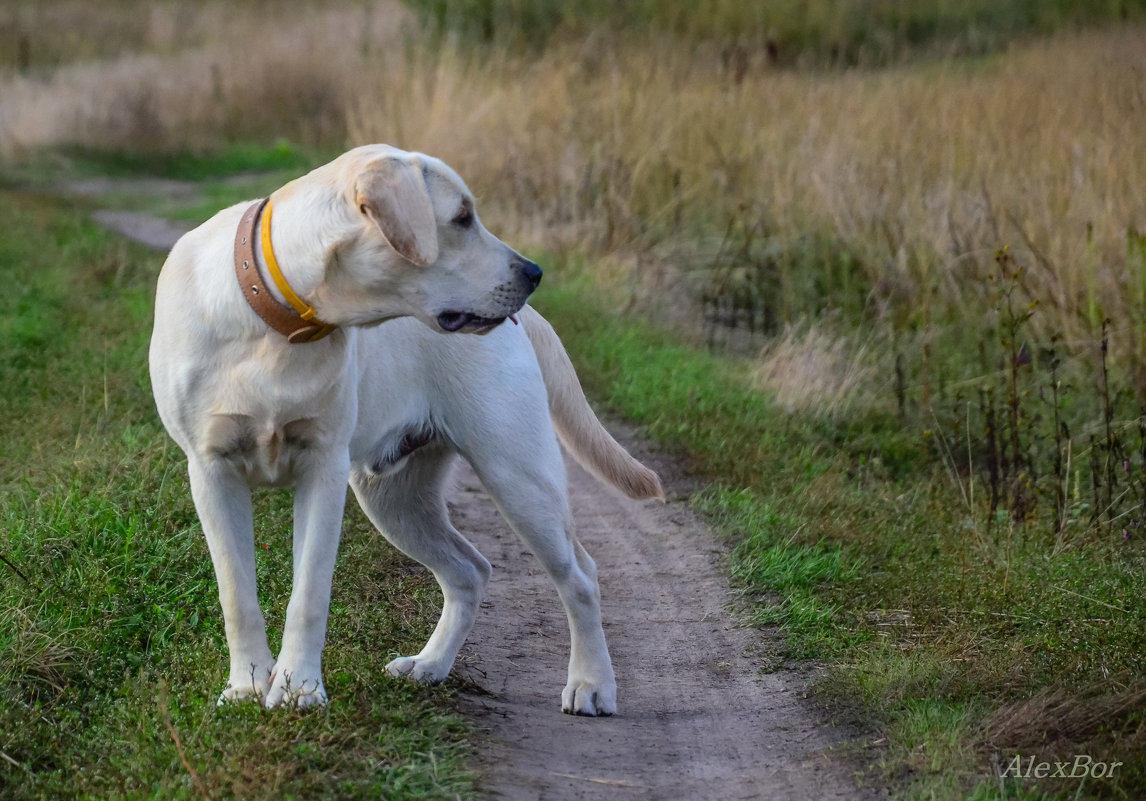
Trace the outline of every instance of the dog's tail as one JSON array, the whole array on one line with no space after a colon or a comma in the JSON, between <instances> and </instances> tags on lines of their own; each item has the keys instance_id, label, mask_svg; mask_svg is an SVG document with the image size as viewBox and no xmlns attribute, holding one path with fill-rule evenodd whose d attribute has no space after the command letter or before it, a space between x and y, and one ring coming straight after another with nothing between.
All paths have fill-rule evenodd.
<instances>
[{"instance_id":1,"label":"dog's tail","mask_svg":"<svg viewBox=\"0 0 1146 801\"><path fill-rule=\"evenodd\" d=\"M573 366L557 334L546 320L529 306L524 306L517 315L535 351L548 395L550 412L559 439L579 464L598 478L612 485L634 499L656 498L664 500L664 491L658 476L635 459L606 431L588 404Z\"/></svg>"}]
</instances>

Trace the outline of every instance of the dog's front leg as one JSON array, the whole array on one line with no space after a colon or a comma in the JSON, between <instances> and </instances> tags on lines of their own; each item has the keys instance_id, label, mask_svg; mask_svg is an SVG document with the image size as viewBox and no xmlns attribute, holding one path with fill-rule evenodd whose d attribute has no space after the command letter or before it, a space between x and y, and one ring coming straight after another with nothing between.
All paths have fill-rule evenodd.
<instances>
[{"instance_id":1,"label":"dog's front leg","mask_svg":"<svg viewBox=\"0 0 1146 801\"><path fill-rule=\"evenodd\" d=\"M266 706L272 707L285 702L302 707L325 704L326 695L321 672L321 656L324 645L334 568L349 477L349 456L344 452L315 462L297 484L294 508L293 585L287 611L282 644Z\"/></svg>"},{"instance_id":2,"label":"dog's front leg","mask_svg":"<svg viewBox=\"0 0 1146 801\"><path fill-rule=\"evenodd\" d=\"M251 490L234 474L230 466L213 461L205 462L193 458L188 461L192 495L206 539L216 574L230 658L229 680L219 699L219 703L241 700L253 695L257 698L265 696L269 687L274 661L267 642L264 620L257 597Z\"/></svg>"}]
</instances>

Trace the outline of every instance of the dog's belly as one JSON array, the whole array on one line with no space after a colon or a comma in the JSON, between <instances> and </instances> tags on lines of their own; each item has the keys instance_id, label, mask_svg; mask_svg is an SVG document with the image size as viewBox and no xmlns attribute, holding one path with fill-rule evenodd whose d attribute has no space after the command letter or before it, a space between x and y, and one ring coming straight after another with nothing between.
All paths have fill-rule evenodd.
<instances>
[{"instance_id":1,"label":"dog's belly","mask_svg":"<svg viewBox=\"0 0 1146 801\"><path fill-rule=\"evenodd\" d=\"M207 428L206 450L213 457L228 462L250 486L278 486L293 483L309 452L315 447L318 436L318 424L314 418L300 418L280 423L273 420L260 420L250 415L236 414L219 414L213 416Z\"/></svg>"}]
</instances>

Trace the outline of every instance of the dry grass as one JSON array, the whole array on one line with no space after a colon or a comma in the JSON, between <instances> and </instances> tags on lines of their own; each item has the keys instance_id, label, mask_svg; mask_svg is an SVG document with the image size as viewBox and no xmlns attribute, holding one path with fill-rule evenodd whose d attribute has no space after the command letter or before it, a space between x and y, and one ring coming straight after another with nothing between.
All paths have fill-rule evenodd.
<instances>
[{"instance_id":1,"label":"dry grass","mask_svg":"<svg viewBox=\"0 0 1146 801\"><path fill-rule=\"evenodd\" d=\"M671 260L683 247L702 264L715 250L692 247L740 218L755 221L787 253L811 232L829 236L862 267L873 301L906 319L930 305L962 312L983 294L996 247L1007 243L1029 266L1029 289L1054 311L1052 324L1073 337L1108 316L1123 327L1123 350L1138 355L1142 346L1127 335L1141 323L1146 294L1146 263L1128 247L1127 230L1146 226L1146 94L1146 31L1139 29L1065 37L981 63L826 76L758 71L737 84L711 55L664 50L616 51L588 43L547 53L540 61L516 72L506 64L456 65L444 57L432 72L379 74L381 103L361 103L351 111L351 140L412 140L447 157L485 194L511 213L517 228L582 245L656 252ZM409 86L425 103L409 103ZM792 269L815 270L818 265L793 263Z\"/></svg>"},{"instance_id":2,"label":"dry grass","mask_svg":"<svg viewBox=\"0 0 1146 801\"><path fill-rule=\"evenodd\" d=\"M822 311L839 279L808 237L847 257L857 277L852 293L867 320L882 319L900 331L981 315L995 248L1006 243L1026 266L1026 289L1043 302L1040 320L1072 341L1087 339L1105 316L1114 320L1114 351L1124 364L1146 364L1146 251L1130 232L1146 229L1146 29L1133 27L1053 38L979 61L824 74L778 71L759 58L732 68L720 47L670 39L626 45L604 32L553 45L531 61L498 50L437 47L407 23L412 17L393 1L320 8L300 2L278 17L271 37L257 7L239 3L233 19L208 38L198 34L223 7L208 3L201 20L187 3L168 4L137 37L151 54L120 56L40 74L0 78L0 155L14 156L34 146L66 144L159 151L204 148L221 141L286 138L325 149L378 140L433 153L452 163L477 191L493 227L528 245L587 250L612 270L640 271L637 282L676 307L697 301L732 232L750 231L738 257L768 269L774 331ZM194 16L184 48L173 45L170 20Z\"/></svg>"},{"instance_id":3,"label":"dry grass","mask_svg":"<svg viewBox=\"0 0 1146 801\"><path fill-rule=\"evenodd\" d=\"M999 772L1019 754L1024 761L1072 762L1077 754L1088 755L1094 763L1118 764L1122 775L1117 783L1111 780L1092 782L1087 788L1087 797L1100 798L1139 797L1136 789L1142 781L1143 763L1141 755L1146 744L1146 684L1140 679L1121 676L1080 688L1049 687L1036 693L1027 700L1008 704L994 711L979 727L980 749L991 754ZM1030 782L1043 790L1060 793L1062 797L1080 797L1082 784L1068 772L1067 778Z\"/></svg>"},{"instance_id":4,"label":"dry grass","mask_svg":"<svg viewBox=\"0 0 1146 801\"><path fill-rule=\"evenodd\" d=\"M997 710L983 723L982 734L987 743L997 748L1018 747L1051 743L1084 743L1101 732L1118 731L1130 719L1139 720L1146 709L1146 680L1132 679L1129 683L1109 680L1089 688L1068 690L1053 687L1044 689L1026 700L1006 705Z\"/></svg>"},{"instance_id":5,"label":"dry grass","mask_svg":"<svg viewBox=\"0 0 1146 801\"><path fill-rule=\"evenodd\" d=\"M889 390L878 394L877 367L871 354L863 347L853 348L850 339L835 335L821 328L811 327L801 331L790 327L784 334L770 342L759 355L755 378L756 385L770 393L781 407L788 411L807 411L820 418L833 419L845 416L849 410L869 408L877 403L877 395L887 398L893 397Z\"/></svg>"},{"instance_id":6,"label":"dry grass","mask_svg":"<svg viewBox=\"0 0 1146 801\"><path fill-rule=\"evenodd\" d=\"M549 51L540 61L518 69L508 62L459 64L447 53L429 69L409 63L373 76L380 87L350 109L351 141L393 140L442 154L499 210L499 223L544 244L641 253L664 265L694 298L722 244L721 232L734 228L759 232L758 242L775 252L780 323L797 321L824 301L800 286L836 280L825 265L801 252L809 234L828 239L858 267L869 310L903 328L981 316L996 248L1006 243L1025 265L1026 290L1043 302L1040 320L1071 342L1089 338L1105 316L1114 320L1116 351L1124 364L1142 363L1146 354L1146 255L1131 234L1146 227L1146 93L1146 30L1134 29L1059 38L979 63L824 76L755 70L736 83L715 54L664 49L614 50L600 40Z\"/></svg>"},{"instance_id":7,"label":"dry grass","mask_svg":"<svg viewBox=\"0 0 1146 801\"><path fill-rule=\"evenodd\" d=\"M117 6L127 39L136 45L122 55L101 60L69 62L55 69L0 75L0 158L16 159L29 149L65 145L121 150L166 151L208 149L222 142L291 138L306 145L340 147L345 143L347 100L364 91L362 77L368 63L377 66L383 51L401 48L401 30L411 17L395 2L338 5L328 11L302 3L283 4L273 17L256 4L175 2L156 10L126 2ZM76 6L70 26L86 25L82 6ZM141 28L132 23L137 11L151 24Z\"/></svg>"}]
</instances>

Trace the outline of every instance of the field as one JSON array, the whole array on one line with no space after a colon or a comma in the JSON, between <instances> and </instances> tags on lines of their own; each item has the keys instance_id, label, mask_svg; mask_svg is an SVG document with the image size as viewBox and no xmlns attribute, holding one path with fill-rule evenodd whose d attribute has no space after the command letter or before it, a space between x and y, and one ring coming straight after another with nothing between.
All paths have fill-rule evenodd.
<instances>
[{"instance_id":1,"label":"field","mask_svg":"<svg viewBox=\"0 0 1146 801\"><path fill-rule=\"evenodd\" d=\"M850 755L867 779L908 798L1136 797L1146 792L1144 639L1146 579L1146 11L1141 3L918 3L780 2L753 13L723 1L703 16L680 2L604 3L287 3L267 38L264 4L113 2L94 17L87 2L0 6L0 158L6 183L0 269L16 292L16 314L0 322L3 369L0 576L0 781L37 798L70 789L88 726L121 750L92 770L94 796L131 796L158 780L182 794L259 780L246 737L269 726L334 774L347 730L379 732L348 786L447 796L468 791L463 726L450 716L449 693L386 684L385 704L367 695L379 666L355 648L360 616L349 600L330 637L344 643L347 719L215 714L201 703L218 679L214 589L178 457L151 411L144 360L156 259L90 226L79 208L44 198L51 186L80 177L153 175L199 182L199 198L160 211L190 221L359 143L381 141L442 156L474 188L487 226L544 264L548 277L535 302L562 334L594 399L685 457L709 487L692 499L726 530L745 618L784 632L786 647L761 659L766 669L813 659L825 666L813 695L834 716L866 732ZM420 600L407 610L371 609L369 641L415 642L431 621L436 596L424 579L379 547L377 575L353 577L397 598L393 575ZM1002 781L997 766L1016 754L1122 761L1122 773L1106 780ZM181 746L228 755L216 777L185 771ZM353 520L339 570L353 571L354 549L378 547ZM276 775L275 782L305 797L311 773ZM262 553L269 578L290 561L284 547ZM164 755L159 778L142 772L148 748ZM266 497L271 522L288 514L276 495Z\"/></svg>"}]
</instances>

